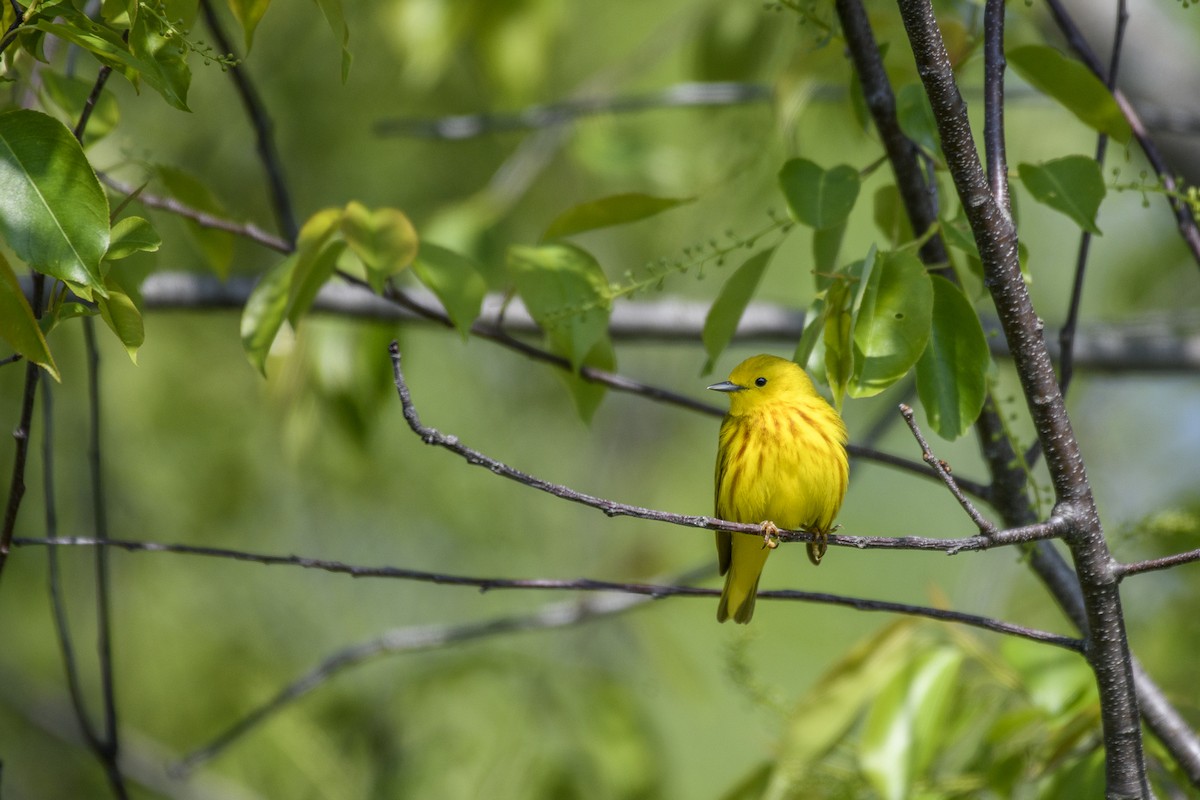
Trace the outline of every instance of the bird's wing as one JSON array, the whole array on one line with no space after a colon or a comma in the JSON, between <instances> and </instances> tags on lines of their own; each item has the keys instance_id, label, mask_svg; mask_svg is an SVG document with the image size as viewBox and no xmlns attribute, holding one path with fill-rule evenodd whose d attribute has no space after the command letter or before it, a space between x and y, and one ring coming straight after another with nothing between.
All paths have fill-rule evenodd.
<instances>
[{"instance_id":1,"label":"bird's wing","mask_svg":"<svg viewBox=\"0 0 1200 800\"><path fill-rule=\"evenodd\" d=\"M722 508L721 497L721 487L724 480L728 464L729 456L726 448L719 446L715 473L714 496L715 513L718 518L729 519L730 509ZM732 533L725 531L717 531L715 536L718 556L719 575L724 575L729 570L732 558ZM728 417L723 422L720 440L724 443L726 426L732 424Z\"/></svg>"}]
</instances>

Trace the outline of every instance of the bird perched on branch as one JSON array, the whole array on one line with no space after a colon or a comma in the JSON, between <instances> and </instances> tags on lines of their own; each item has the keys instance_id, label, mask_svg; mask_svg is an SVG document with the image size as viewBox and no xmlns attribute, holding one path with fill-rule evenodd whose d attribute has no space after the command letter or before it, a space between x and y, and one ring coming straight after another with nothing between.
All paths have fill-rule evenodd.
<instances>
[{"instance_id":1,"label":"bird perched on branch","mask_svg":"<svg viewBox=\"0 0 1200 800\"><path fill-rule=\"evenodd\" d=\"M716 535L720 574L727 576L716 616L721 623L731 616L738 623L748 623L753 614L760 575L780 529L810 531L817 539L807 545L810 559L817 565L825 551L825 540L842 503L848 484L847 432L841 417L816 390L806 372L793 362L770 355L756 355L739 364L725 381L707 388L729 394L730 408L720 427L715 480L715 514L728 521L762 524L763 537L720 531Z\"/></svg>"}]
</instances>

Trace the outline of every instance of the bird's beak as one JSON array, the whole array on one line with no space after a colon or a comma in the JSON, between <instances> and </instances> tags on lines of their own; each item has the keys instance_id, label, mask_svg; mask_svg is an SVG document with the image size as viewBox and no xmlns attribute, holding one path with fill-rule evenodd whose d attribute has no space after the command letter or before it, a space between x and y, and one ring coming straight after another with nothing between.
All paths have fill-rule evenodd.
<instances>
[{"instance_id":1,"label":"bird's beak","mask_svg":"<svg viewBox=\"0 0 1200 800\"><path fill-rule=\"evenodd\" d=\"M746 387L727 381L721 382L708 386L707 389L715 391L729 393L744 390Z\"/></svg>"}]
</instances>

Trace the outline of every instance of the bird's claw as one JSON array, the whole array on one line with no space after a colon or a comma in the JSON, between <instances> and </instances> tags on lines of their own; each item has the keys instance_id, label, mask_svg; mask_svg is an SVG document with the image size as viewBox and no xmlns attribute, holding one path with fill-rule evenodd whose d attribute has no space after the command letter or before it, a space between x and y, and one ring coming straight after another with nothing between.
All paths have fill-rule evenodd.
<instances>
[{"instance_id":1,"label":"bird's claw","mask_svg":"<svg viewBox=\"0 0 1200 800\"><path fill-rule=\"evenodd\" d=\"M764 543L762 547L770 549L776 549L779 544L779 540L780 530L772 521L766 520L760 523L763 534Z\"/></svg>"}]
</instances>

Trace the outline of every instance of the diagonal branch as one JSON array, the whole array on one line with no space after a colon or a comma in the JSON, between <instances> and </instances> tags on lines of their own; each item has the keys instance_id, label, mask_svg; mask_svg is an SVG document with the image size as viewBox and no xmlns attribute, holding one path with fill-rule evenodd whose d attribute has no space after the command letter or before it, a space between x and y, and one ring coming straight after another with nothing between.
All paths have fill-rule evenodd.
<instances>
[{"instance_id":1,"label":"diagonal branch","mask_svg":"<svg viewBox=\"0 0 1200 800\"><path fill-rule=\"evenodd\" d=\"M717 597L720 590L686 585L689 581L709 577L712 567L703 567L680 576L674 584L632 584L595 581L520 581L520 588L528 588L598 592L620 592L620 596L593 598L548 605L528 615L510 616L474 623L398 628L338 651L241 718L208 743L187 756L171 770L180 777L214 757L275 714L344 671L380 656L438 649L492 636L530 630L564 627L616 615L664 597ZM897 613L972 626L1080 652L1084 644L1079 640L969 613L904 604L804 591L780 590L759 592L759 599L809 602L853 608L862 611ZM515 588L518 582L432 575L445 582L489 588Z\"/></svg>"},{"instance_id":2,"label":"diagonal branch","mask_svg":"<svg viewBox=\"0 0 1200 800\"><path fill-rule=\"evenodd\" d=\"M759 524L736 523L705 516L676 514L622 503L586 494L523 472L463 444L456 436L444 434L421 423L402 372L399 347L395 341L390 347L395 382L405 418L411 428L425 443L446 449L464 458L469 464L483 467L498 475L562 499L596 509L610 517L623 516L709 530L762 536L762 528ZM991 535L952 539L917 537L879 537L830 534L826 538L829 545L869 549L901 549L942 551L952 555L965 551L985 550L996 546L1018 544L1061 536L1066 530L1064 520L1056 517L1048 521L998 532ZM806 531L780 531L779 540L786 542L812 542L815 534Z\"/></svg>"},{"instance_id":3,"label":"diagonal branch","mask_svg":"<svg viewBox=\"0 0 1200 800\"><path fill-rule=\"evenodd\" d=\"M228 67L228 73L233 81L249 121L255 133L258 153L268 180L269 194L280 231L288 241L295 241L298 229L284 174L283 165L274 141L273 126L262 100L242 63ZM212 5L212 0L200 0L200 7L206 23L220 51L232 55L233 47Z\"/></svg>"},{"instance_id":4,"label":"diagonal branch","mask_svg":"<svg viewBox=\"0 0 1200 800\"><path fill-rule=\"evenodd\" d=\"M1128 122L1135 138L1163 186L1167 200L1176 218L1178 229L1194 260L1200 265L1200 228L1188 205L1180 200L1180 188L1170 168L1137 112L1123 92L1114 88L1112 93L1115 101ZM1102 80L1106 80L1105 70L1101 62L1060 0L1046 0L1049 9L1057 25L1071 47L1091 71Z\"/></svg>"}]
</instances>

